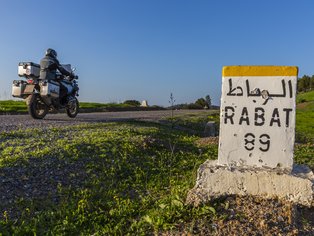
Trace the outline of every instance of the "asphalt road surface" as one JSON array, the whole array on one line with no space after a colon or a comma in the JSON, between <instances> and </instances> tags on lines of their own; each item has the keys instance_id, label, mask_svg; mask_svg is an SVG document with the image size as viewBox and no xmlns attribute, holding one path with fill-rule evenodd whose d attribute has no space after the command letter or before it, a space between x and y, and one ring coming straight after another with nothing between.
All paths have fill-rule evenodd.
<instances>
[{"instance_id":1,"label":"asphalt road surface","mask_svg":"<svg viewBox=\"0 0 314 236\"><path fill-rule=\"evenodd\" d=\"M121 112L109 112L87 113L79 113L76 118L73 119L68 117L65 113L55 114L48 114L45 118L41 120L37 120L33 119L28 115L0 115L0 132L5 131L10 131L19 129L32 128L46 128L52 126L56 127L63 126L68 126L80 124L84 123L107 122L115 122L132 120L136 120L157 121L164 119L171 116L171 111L167 110L163 110L161 111L143 111ZM174 116L205 112L204 110L178 110L174 111Z\"/></svg>"}]
</instances>

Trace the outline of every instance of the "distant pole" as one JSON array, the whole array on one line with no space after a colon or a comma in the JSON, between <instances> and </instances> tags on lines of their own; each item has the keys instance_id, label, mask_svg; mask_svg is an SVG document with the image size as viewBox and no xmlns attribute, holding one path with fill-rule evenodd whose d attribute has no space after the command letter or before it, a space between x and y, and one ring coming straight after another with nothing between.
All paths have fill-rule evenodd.
<instances>
[{"instance_id":1,"label":"distant pole","mask_svg":"<svg viewBox=\"0 0 314 236\"><path fill-rule=\"evenodd\" d=\"M169 102L171 106L171 118L172 128L174 124L173 120L174 118L174 105L176 100L175 100L173 95L171 91L170 98Z\"/></svg>"}]
</instances>

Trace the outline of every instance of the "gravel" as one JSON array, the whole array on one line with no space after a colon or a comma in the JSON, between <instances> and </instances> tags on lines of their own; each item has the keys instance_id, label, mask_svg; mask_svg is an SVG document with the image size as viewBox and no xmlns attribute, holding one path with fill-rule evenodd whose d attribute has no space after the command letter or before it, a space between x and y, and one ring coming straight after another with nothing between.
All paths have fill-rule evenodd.
<instances>
[{"instance_id":1,"label":"gravel","mask_svg":"<svg viewBox=\"0 0 314 236\"><path fill-rule=\"evenodd\" d=\"M60 159L53 157L48 157L44 158L30 158L27 162L22 164L17 163L13 166L5 167L1 168L0 177L0 212L6 211L10 219L18 218L20 214L24 209L16 209L15 202L38 200L49 201L52 203L58 203L59 194L58 193L58 188L63 187L71 187L77 189L81 187L84 180L88 178L85 168L85 164L89 161L87 158L81 158L74 162L68 162L64 159Z\"/></svg>"}]
</instances>

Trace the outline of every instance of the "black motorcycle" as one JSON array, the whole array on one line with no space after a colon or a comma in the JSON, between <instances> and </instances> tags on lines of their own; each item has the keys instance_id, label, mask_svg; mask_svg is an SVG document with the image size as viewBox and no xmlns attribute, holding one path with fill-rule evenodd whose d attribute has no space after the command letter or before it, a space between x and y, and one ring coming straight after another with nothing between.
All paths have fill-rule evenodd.
<instances>
[{"instance_id":1,"label":"black motorcycle","mask_svg":"<svg viewBox=\"0 0 314 236\"><path fill-rule=\"evenodd\" d=\"M27 80L14 80L12 87L12 96L25 99L28 109L28 111L32 118L37 119L43 119L48 112L56 112L61 109L65 109L68 116L74 118L78 114L79 108L79 103L77 98L79 89L77 81L78 80L78 76L71 77L58 74L55 80L43 80L39 79L40 66L38 64L30 62L20 62L18 69L18 73L20 77L23 77ZM71 65L63 65L63 68L73 73L75 69L71 69Z\"/></svg>"}]
</instances>

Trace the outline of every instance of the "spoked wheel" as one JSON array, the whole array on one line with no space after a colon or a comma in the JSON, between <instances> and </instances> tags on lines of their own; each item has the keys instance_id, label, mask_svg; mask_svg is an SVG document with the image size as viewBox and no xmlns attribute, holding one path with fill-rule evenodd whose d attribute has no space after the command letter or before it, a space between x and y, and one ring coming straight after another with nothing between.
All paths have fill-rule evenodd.
<instances>
[{"instance_id":1,"label":"spoked wheel","mask_svg":"<svg viewBox=\"0 0 314 236\"><path fill-rule=\"evenodd\" d=\"M48 109L47 105L43 102L38 94L32 94L30 100L28 107L28 111L32 118L37 119L43 119L46 115L48 113Z\"/></svg>"},{"instance_id":2,"label":"spoked wheel","mask_svg":"<svg viewBox=\"0 0 314 236\"><path fill-rule=\"evenodd\" d=\"M67 105L66 108L67 115L71 118L75 118L79 111L79 103L76 97L70 97Z\"/></svg>"}]
</instances>

